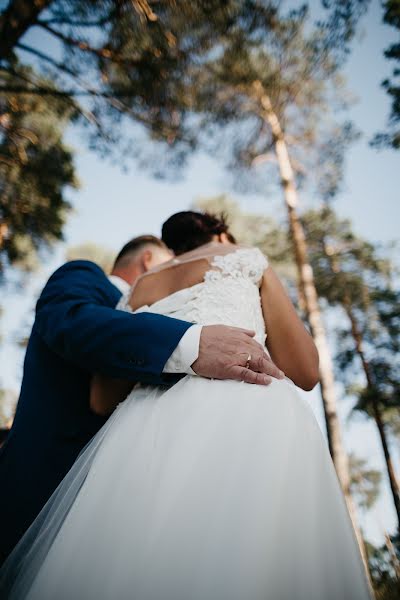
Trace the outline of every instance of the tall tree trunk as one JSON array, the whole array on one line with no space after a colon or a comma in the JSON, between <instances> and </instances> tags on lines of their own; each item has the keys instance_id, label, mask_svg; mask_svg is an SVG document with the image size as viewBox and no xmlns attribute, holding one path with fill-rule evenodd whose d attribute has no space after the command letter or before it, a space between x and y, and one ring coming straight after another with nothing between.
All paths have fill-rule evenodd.
<instances>
[{"instance_id":1,"label":"tall tree trunk","mask_svg":"<svg viewBox=\"0 0 400 600\"><path fill-rule=\"evenodd\" d=\"M337 412L337 405L332 361L318 300L312 268L309 262L307 254L307 246L304 230L297 213L298 198L294 175L283 131L278 118L274 111L269 97L263 90L259 97L263 111L263 116L271 129L280 171L281 179L288 216L289 224L300 282L305 301L306 311L314 341L318 350L320 362L320 374L321 392L325 417L329 448L338 477L341 485L357 539L368 579L371 585L365 548L357 521L355 505L350 492L350 474L347 454L344 449Z\"/></svg>"},{"instance_id":2,"label":"tall tree trunk","mask_svg":"<svg viewBox=\"0 0 400 600\"><path fill-rule=\"evenodd\" d=\"M11 0L7 8L0 17L0 59L7 59L11 54L15 46L23 35L31 26L35 24L41 11L51 4L52 0Z\"/></svg>"},{"instance_id":3,"label":"tall tree trunk","mask_svg":"<svg viewBox=\"0 0 400 600\"><path fill-rule=\"evenodd\" d=\"M371 396L371 403L373 412L373 416L376 423L381 441L383 451L390 485L398 521L398 532L400 532L400 488L396 476L387 438L386 430L380 406L373 393ZM373 379L371 369L364 352L361 333L359 329L357 321L352 309L351 303L349 297L344 297L344 307L350 321L351 325L352 334L355 344L356 351L361 361L369 390L374 390Z\"/></svg>"}]
</instances>

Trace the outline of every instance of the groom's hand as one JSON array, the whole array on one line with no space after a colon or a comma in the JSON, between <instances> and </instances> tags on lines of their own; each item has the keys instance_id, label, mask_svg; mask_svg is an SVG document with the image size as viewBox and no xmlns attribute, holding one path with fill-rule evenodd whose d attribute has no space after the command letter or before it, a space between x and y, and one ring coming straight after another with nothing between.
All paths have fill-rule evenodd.
<instances>
[{"instance_id":1,"label":"groom's hand","mask_svg":"<svg viewBox=\"0 0 400 600\"><path fill-rule=\"evenodd\" d=\"M272 381L271 376L280 379L284 377L284 373L275 365L265 351L262 345L253 339L255 334L253 331L222 325L203 326L200 339L199 354L198 358L191 366L196 374L204 377L216 379L232 379L256 384L267 385Z\"/></svg>"}]
</instances>

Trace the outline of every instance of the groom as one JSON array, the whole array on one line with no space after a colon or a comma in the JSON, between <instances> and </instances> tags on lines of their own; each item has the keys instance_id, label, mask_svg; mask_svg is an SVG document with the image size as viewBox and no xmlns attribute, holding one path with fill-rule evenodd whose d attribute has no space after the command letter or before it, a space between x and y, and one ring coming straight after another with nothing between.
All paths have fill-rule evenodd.
<instances>
[{"instance_id":1,"label":"groom","mask_svg":"<svg viewBox=\"0 0 400 600\"><path fill-rule=\"evenodd\" d=\"M97 372L111 377L154 384L172 384L185 373L220 379L235 379L262 384L270 383L267 375L278 376L278 370L248 331L222 325L202 326L147 312L132 314L114 309L122 294L129 289L138 276L170 257L169 251L159 239L152 236L142 236L127 243L118 255L110 279L94 262L74 261L61 266L49 279L37 303L35 319L26 353L22 386L14 423L6 443L0 452L0 564L4 560L29 526L72 465L79 453L105 422L104 418L91 411L89 404L89 388L92 375Z\"/></svg>"}]
</instances>

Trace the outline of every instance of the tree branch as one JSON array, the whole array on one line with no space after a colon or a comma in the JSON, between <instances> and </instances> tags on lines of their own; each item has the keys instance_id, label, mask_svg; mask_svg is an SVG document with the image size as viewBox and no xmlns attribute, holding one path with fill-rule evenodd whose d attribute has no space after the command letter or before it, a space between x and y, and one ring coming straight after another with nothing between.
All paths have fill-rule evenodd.
<instances>
[{"instance_id":1,"label":"tree branch","mask_svg":"<svg viewBox=\"0 0 400 600\"><path fill-rule=\"evenodd\" d=\"M138 121L147 126L151 126L152 122L151 118L147 118L142 114L137 112L129 106L125 104L121 98L127 98L130 94L121 94L120 98L117 98L114 94L112 95L105 92L101 92L87 85L75 72L64 65L56 61L47 55L35 49L20 43L16 46L48 62L55 67L71 76L86 92L90 96L103 98L109 105L119 112L128 114ZM92 112L90 117L95 118ZM133 92L131 97L134 97ZM81 109L81 107L76 107Z\"/></svg>"},{"instance_id":2,"label":"tree branch","mask_svg":"<svg viewBox=\"0 0 400 600\"><path fill-rule=\"evenodd\" d=\"M71 76L79 85L84 88L88 95L97 96L99 95L97 91L89 88L72 70L59 63L50 57L39 51L23 44L18 43L17 46L21 49L31 53L40 58L48 62L57 68ZM104 136L101 125L92 111L84 109L81 105L75 104L75 108L91 123L95 124L101 135ZM38 87L34 81L30 81L33 86ZM25 77L26 81L29 82L28 78Z\"/></svg>"},{"instance_id":3,"label":"tree branch","mask_svg":"<svg viewBox=\"0 0 400 600\"><path fill-rule=\"evenodd\" d=\"M110 21L111 13L105 17L96 21L73 21L66 19L60 17L60 18L55 17L47 19L42 19L38 21L38 24L53 25L51 24L63 25L67 25L75 27L98 27L102 26L106 24Z\"/></svg>"},{"instance_id":4,"label":"tree branch","mask_svg":"<svg viewBox=\"0 0 400 600\"><path fill-rule=\"evenodd\" d=\"M39 15L45 8L51 4L52 0L38 0L27 2L24 0L11 0L7 8L0 17L0 59L8 59L19 40L23 35L37 20Z\"/></svg>"},{"instance_id":5,"label":"tree branch","mask_svg":"<svg viewBox=\"0 0 400 600\"><path fill-rule=\"evenodd\" d=\"M67 98L83 96L90 96L94 95L99 96L105 95L100 91L91 92L83 90L60 90L38 86L33 88L11 85L9 86L0 86L0 93L28 94L44 96L63 97Z\"/></svg>"},{"instance_id":6,"label":"tree branch","mask_svg":"<svg viewBox=\"0 0 400 600\"><path fill-rule=\"evenodd\" d=\"M91 46L86 42L82 40L78 40L66 35L50 26L45 21L38 21L37 25L56 37L61 40L64 44L73 46L84 52L87 52L95 55L102 59L124 64L137 65L142 61L135 60L131 58L127 58L113 52L106 48L96 48Z\"/></svg>"},{"instance_id":7,"label":"tree branch","mask_svg":"<svg viewBox=\"0 0 400 600\"><path fill-rule=\"evenodd\" d=\"M36 49L26 45L27 44L17 43L16 47L33 55L47 62L57 69L66 73L79 82L79 76L71 69L67 67L63 64L58 62L46 54Z\"/></svg>"},{"instance_id":8,"label":"tree branch","mask_svg":"<svg viewBox=\"0 0 400 600\"><path fill-rule=\"evenodd\" d=\"M33 81L25 80L35 86L34 88L12 85L0 86L0 93L30 94L37 95L44 95L58 97L64 97L66 98L95 96L101 98L107 99L116 98L116 99L131 98L137 95L133 92L123 92L125 93L116 92L112 94L96 89L86 90L60 90L36 85Z\"/></svg>"}]
</instances>

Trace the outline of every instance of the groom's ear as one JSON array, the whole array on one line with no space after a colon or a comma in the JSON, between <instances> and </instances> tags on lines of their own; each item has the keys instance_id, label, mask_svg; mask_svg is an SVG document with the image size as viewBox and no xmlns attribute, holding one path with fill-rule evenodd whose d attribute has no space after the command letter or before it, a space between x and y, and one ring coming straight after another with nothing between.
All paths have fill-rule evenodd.
<instances>
[{"instance_id":1,"label":"groom's ear","mask_svg":"<svg viewBox=\"0 0 400 600\"><path fill-rule=\"evenodd\" d=\"M141 256L141 260L143 271L146 272L152 268L153 264L153 253L151 249L148 249L144 250Z\"/></svg>"}]
</instances>

